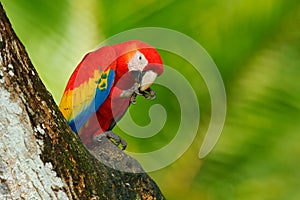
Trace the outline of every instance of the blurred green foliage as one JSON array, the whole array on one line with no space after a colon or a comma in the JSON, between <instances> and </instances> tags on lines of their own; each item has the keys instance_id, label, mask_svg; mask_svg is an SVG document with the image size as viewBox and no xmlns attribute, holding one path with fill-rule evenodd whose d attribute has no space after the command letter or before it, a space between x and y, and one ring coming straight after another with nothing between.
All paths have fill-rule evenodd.
<instances>
[{"instance_id":1,"label":"blurred green foliage","mask_svg":"<svg viewBox=\"0 0 300 200\"><path fill-rule=\"evenodd\" d=\"M241 0L184 1L172 0L157 1L153 0L138 1L62 0L43 1L33 0L1 0L16 32L26 47L33 62L45 84L58 102L67 81L72 71L85 54L107 38L122 31L138 27L156 26L173 29L188 35L200 43L209 53L217 64L224 80L227 93L228 107L226 123L221 137L216 147L210 155L203 160L198 160L198 151L210 119L210 99L204 83L198 81L201 77L195 78L195 71L182 59L161 51L164 62L178 70L190 81L200 102L201 116L198 135L186 153L172 165L151 174L168 199L244 199L280 199L292 200L300 199L300 144L300 85L298 81L300 74L300 2L296 0L267 0L263 1ZM136 107L131 108L130 112L138 124L146 125L150 119L147 114L149 107L155 103L163 104L168 112L166 127L157 136L144 140L122 135L129 143L129 150L143 152L156 149L166 144L174 137L173 132L177 129L180 116L179 104L170 91L164 90L157 85L158 98L156 102L149 102L139 97ZM123 132L116 127L116 132Z\"/></svg>"}]
</instances>

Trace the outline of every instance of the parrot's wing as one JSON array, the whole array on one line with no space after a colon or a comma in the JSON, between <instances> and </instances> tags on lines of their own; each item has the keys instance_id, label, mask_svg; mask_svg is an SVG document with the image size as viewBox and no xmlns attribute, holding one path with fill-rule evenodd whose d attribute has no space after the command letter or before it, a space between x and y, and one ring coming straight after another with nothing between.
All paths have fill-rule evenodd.
<instances>
[{"instance_id":1,"label":"parrot's wing","mask_svg":"<svg viewBox=\"0 0 300 200\"><path fill-rule=\"evenodd\" d=\"M116 65L116 56L115 52L112 47L105 46L97 50L86 55L81 62L77 67L71 76L65 90L59 106L64 116L67 120L73 131L77 132L82 126L98 109L108 96L112 87L114 80Z\"/></svg>"}]
</instances>

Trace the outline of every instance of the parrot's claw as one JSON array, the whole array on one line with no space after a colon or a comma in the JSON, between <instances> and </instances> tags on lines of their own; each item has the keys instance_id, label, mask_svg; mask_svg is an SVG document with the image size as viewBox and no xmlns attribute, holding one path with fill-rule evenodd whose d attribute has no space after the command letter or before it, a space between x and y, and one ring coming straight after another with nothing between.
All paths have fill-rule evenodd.
<instances>
[{"instance_id":1,"label":"parrot's claw","mask_svg":"<svg viewBox=\"0 0 300 200\"><path fill-rule=\"evenodd\" d=\"M135 106L136 102L137 93L135 93L131 96L130 100L131 104L134 104Z\"/></svg>"},{"instance_id":2,"label":"parrot's claw","mask_svg":"<svg viewBox=\"0 0 300 200\"><path fill-rule=\"evenodd\" d=\"M153 100L156 98L156 94L155 91L150 88L149 88L144 91L139 91L142 93L142 97L143 95L146 99Z\"/></svg>"},{"instance_id":3,"label":"parrot's claw","mask_svg":"<svg viewBox=\"0 0 300 200\"><path fill-rule=\"evenodd\" d=\"M151 101L152 100L156 99L156 95L155 91L150 88L148 88L148 91L151 97Z\"/></svg>"},{"instance_id":4,"label":"parrot's claw","mask_svg":"<svg viewBox=\"0 0 300 200\"><path fill-rule=\"evenodd\" d=\"M145 99L150 100L151 98L150 94L146 93L143 94L143 95Z\"/></svg>"},{"instance_id":5,"label":"parrot's claw","mask_svg":"<svg viewBox=\"0 0 300 200\"><path fill-rule=\"evenodd\" d=\"M138 95L143 96L143 92L138 89L133 93L137 96Z\"/></svg>"},{"instance_id":6,"label":"parrot's claw","mask_svg":"<svg viewBox=\"0 0 300 200\"><path fill-rule=\"evenodd\" d=\"M121 145L121 149L124 150L125 150L127 146L127 142L119 136L113 132L111 131L106 131L108 132L101 133L95 136L94 139L94 140L99 141L101 141L101 138L104 137L108 138L110 140L117 146L119 146L120 143Z\"/></svg>"}]
</instances>

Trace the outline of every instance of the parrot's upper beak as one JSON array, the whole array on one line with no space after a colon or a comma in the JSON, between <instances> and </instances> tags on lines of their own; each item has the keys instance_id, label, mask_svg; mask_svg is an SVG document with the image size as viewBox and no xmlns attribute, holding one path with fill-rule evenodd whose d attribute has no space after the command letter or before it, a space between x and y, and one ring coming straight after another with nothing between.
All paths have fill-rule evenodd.
<instances>
[{"instance_id":1,"label":"parrot's upper beak","mask_svg":"<svg viewBox=\"0 0 300 200\"><path fill-rule=\"evenodd\" d=\"M150 88L150 87L155 80L157 76L157 73L153 72L155 71L149 70L144 72L143 73L140 83L141 84L140 89L141 91L145 91L146 89Z\"/></svg>"}]
</instances>

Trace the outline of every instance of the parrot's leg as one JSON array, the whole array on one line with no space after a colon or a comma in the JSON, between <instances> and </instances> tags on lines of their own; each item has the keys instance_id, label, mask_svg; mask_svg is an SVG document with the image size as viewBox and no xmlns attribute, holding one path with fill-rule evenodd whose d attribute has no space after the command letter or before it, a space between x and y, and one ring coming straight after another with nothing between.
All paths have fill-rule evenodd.
<instances>
[{"instance_id":1,"label":"parrot's leg","mask_svg":"<svg viewBox=\"0 0 300 200\"><path fill-rule=\"evenodd\" d=\"M112 139L116 146L120 146L118 145L121 144L122 150L125 150L127 146L127 142L119 136L113 132L111 131L108 131L101 133L95 136L93 139L97 141L101 141L102 136L103 137L107 137L110 141Z\"/></svg>"}]
</instances>

